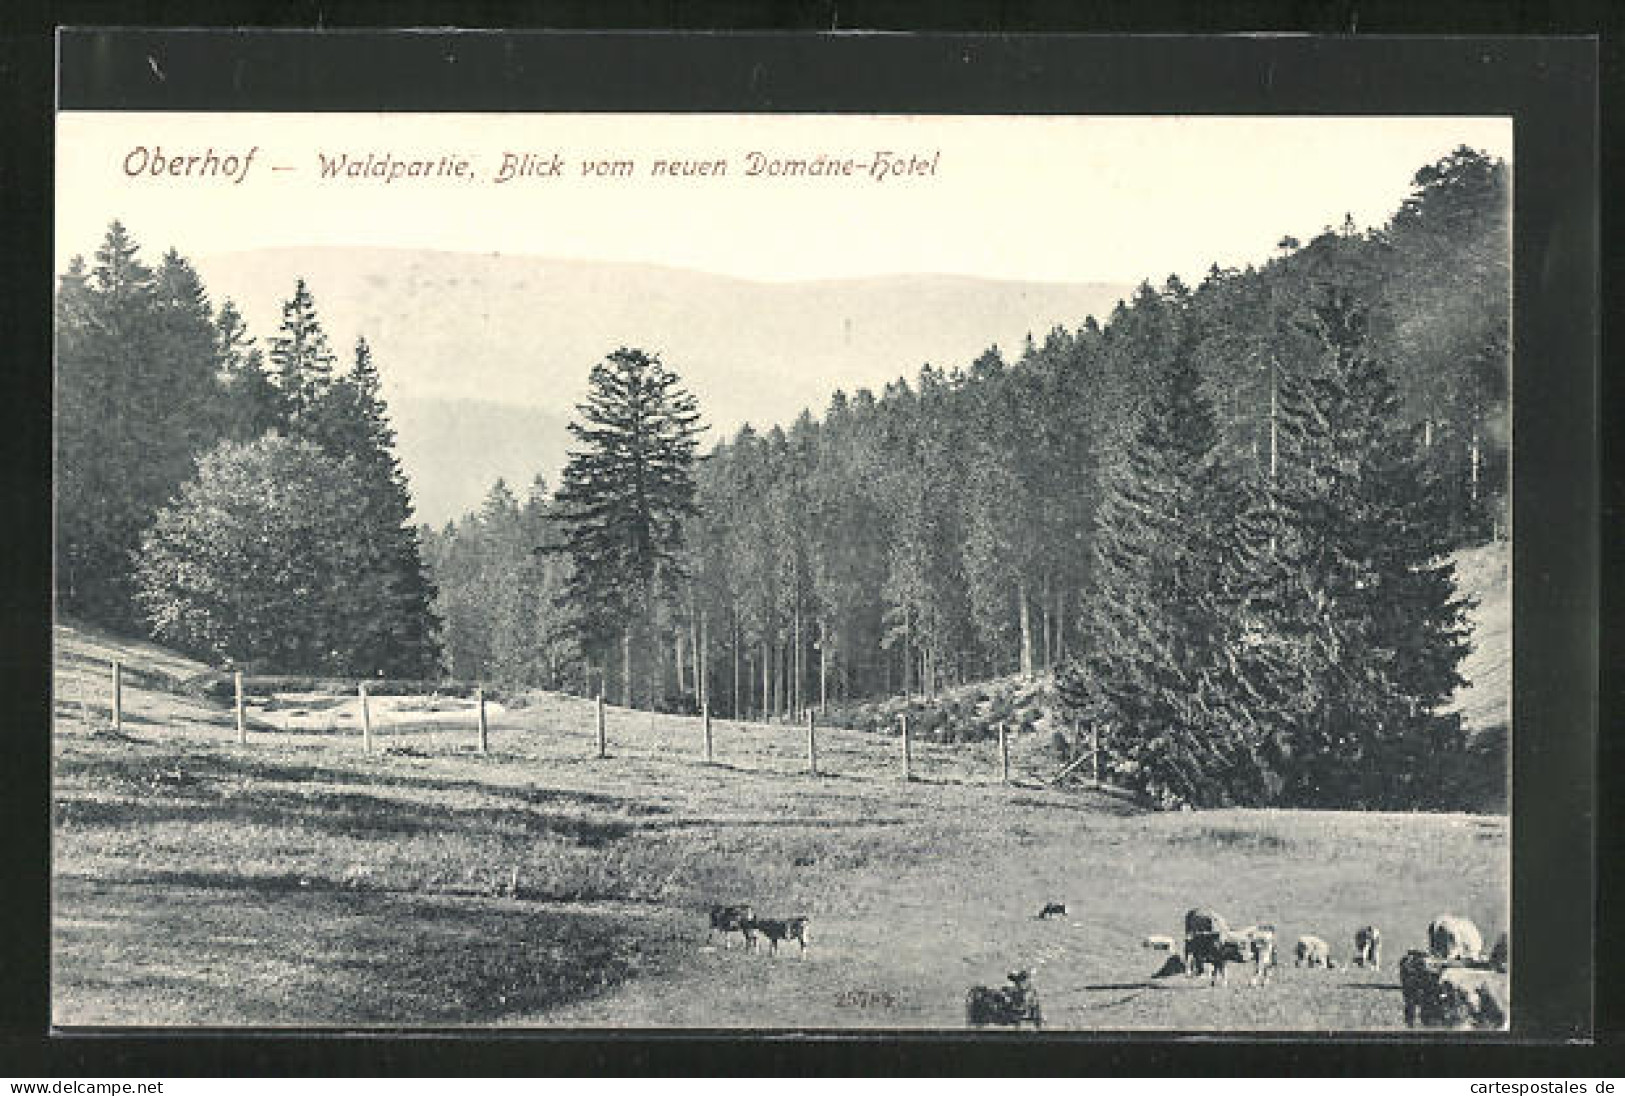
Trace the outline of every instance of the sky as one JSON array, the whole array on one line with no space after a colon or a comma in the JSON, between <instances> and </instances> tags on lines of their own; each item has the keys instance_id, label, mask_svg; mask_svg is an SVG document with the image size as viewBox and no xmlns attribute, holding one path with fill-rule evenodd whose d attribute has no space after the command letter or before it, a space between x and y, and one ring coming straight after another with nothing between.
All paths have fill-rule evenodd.
<instances>
[{"instance_id":1,"label":"sky","mask_svg":"<svg viewBox=\"0 0 1625 1096\"><path fill-rule=\"evenodd\" d=\"M923 273L1056 282L1136 282L1176 273L1194 284L1213 262L1235 267L1266 260L1283 234L1306 240L1350 213L1361 228L1381 224L1407 194L1416 170L1463 144L1512 160L1510 118L1475 118L703 115L204 114L63 112L57 116L57 261L93 253L111 219L121 219L150 259L171 246L190 257L286 246L402 247L648 263L773 282ZM424 177L322 177L322 156L335 163L341 155L361 164L431 164ZM851 161L851 175L746 175L752 152L763 161ZM506 155L527 155L561 175L496 181ZM726 175L676 177L655 174L656 163L724 160ZM630 176L584 176L581 164L630 161ZM874 178L878 152L919 172ZM466 160L462 175L438 173Z\"/></svg>"}]
</instances>

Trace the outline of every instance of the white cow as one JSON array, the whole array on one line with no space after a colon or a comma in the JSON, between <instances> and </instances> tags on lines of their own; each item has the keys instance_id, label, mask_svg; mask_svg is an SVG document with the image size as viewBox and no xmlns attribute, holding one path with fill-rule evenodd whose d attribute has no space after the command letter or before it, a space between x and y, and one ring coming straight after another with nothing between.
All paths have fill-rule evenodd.
<instances>
[{"instance_id":1,"label":"white cow","mask_svg":"<svg viewBox=\"0 0 1625 1096\"><path fill-rule=\"evenodd\" d=\"M1436 958L1447 960L1456 959L1478 960L1483 952L1482 936L1476 925L1467 918L1453 915L1442 915L1433 919L1428 928L1429 953Z\"/></svg>"},{"instance_id":2,"label":"white cow","mask_svg":"<svg viewBox=\"0 0 1625 1096\"><path fill-rule=\"evenodd\" d=\"M1317 936L1307 935L1298 937L1295 947L1295 965L1313 967L1329 968L1331 963L1329 944Z\"/></svg>"}]
</instances>

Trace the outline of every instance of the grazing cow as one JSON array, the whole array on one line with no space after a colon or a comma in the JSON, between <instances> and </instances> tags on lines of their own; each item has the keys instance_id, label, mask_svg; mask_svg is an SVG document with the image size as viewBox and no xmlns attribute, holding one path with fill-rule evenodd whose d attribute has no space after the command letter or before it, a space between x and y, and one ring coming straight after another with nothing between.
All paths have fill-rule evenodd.
<instances>
[{"instance_id":1,"label":"grazing cow","mask_svg":"<svg viewBox=\"0 0 1625 1096\"><path fill-rule=\"evenodd\" d=\"M1174 941L1172 937L1164 935L1148 935L1142 942L1142 947L1153 950L1172 951L1174 947Z\"/></svg>"},{"instance_id":2,"label":"grazing cow","mask_svg":"<svg viewBox=\"0 0 1625 1096\"><path fill-rule=\"evenodd\" d=\"M1031 1022L1036 1030L1042 1028L1042 1015L1038 995L1029 971L1021 970L1008 974L1009 986L994 989L984 986L974 986L966 994L966 1015L968 1026L982 1027L990 1024L1017 1027L1024 1022Z\"/></svg>"},{"instance_id":3,"label":"grazing cow","mask_svg":"<svg viewBox=\"0 0 1625 1096\"><path fill-rule=\"evenodd\" d=\"M1483 953L1482 936L1474 923L1462 916L1442 915L1433 919L1428 928L1429 952L1436 958L1445 960L1458 959L1477 960Z\"/></svg>"},{"instance_id":4,"label":"grazing cow","mask_svg":"<svg viewBox=\"0 0 1625 1096\"><path fill-rule=\"evenodd\" d=\"M1068 913L1065 903L1061 902L1048 902L1037 915L1037 919L1046 919L1052 916L1066 917Z\"/></svg>"},{"instance_id":5,"label":"grazing cow","mask_svg":"<svg viewBox=\"0 0 1625 1096\"><path fill-rule=\"evenodd\" d=\"M1510 944L1507 932L1503 931L1497 938L1489 953L1489 961L1495 969L1502 973L1506 973L1510 965Z\"/></svg>"},{"instance_id":6,"label":"grazing cow","mask_svg":"<svg viewBox=\"0 0 1625 1096\"><path fill-rule=\"evenodd\" d=\"M1354 937L1354 949L1353 964L1356 966L1380 969L1381 934L1377 927L1368 925L1357 930Z\"/></svg>"},{"instance_id":7,"label":"grazing cow","mask_svg":"<svg viewBox=\"0 0 1625 1096\"><path fill-rule=\"evenodd\" d=\"M1233 931L1226 936L1238 942L1244 956L1251 959L1254 969L1249 983L1253 985L1267 984L1276 962L1276 931L1273 925L1261 924Z\"/></svg>"},{"instance_id":8,"label":"grazing cow","mask_svg":"<svg viewBox=\"0 0 1625 1096\"><path fill-rule=\"evenodd\" d=\"M746 926L753 916L753 908L748 904L736 905L713 905L710 910L710 933L708 939L714 940L717 933L722 933L725 947L731 947L729 933L740 932L748 946L751 940L751 935Z\"/></svg>"},{"instance_id":9,"label":"grazing cow","mask_svg":"<svg viewBox=\"0 0 1625 1096\"><path fill-rule=\"evenodd\" d=\"M1185 916L1185 941L1183 959L1187 971L1194 976L1203 972L1203 956L1217 952L1219 939L1228 928L1224 919L1214 911L1204 908L1192 908Z\"/></svg>"},{"instance_id":10,"label":"grazing cow","mask_svg":"<svg viewBox=\"0 0 1625 1096\"><path fill-rule=\"evenodd\" d=\"M1297 939L1295 950L1295 966L1330 968L1330 947L1324 940L1315 936L1302 936Z\"/></svg>"},{"instance_id":11,"label":"grazing cow","mask_svg":"<svg viewBox=\"0 0 1625 1096\"><path fill-rule=\"evenodd\" d=\"M1192 974L1199 974L1206 970L1211 970L1210 985L1228 981L1227 965L1231 963L1242 963L1252 959L1250 941L1246 938L1228 932L1220 933L1198 933L1187 940L1188 965Z\"/></svg>"},{"instance_id":12,"label":"grazing cow","mask_svg":"<svg viewBox=\"0 0 1625 1096\"><path fill-rule=\"evenodd\" d=\"M768 940L770 953L775 955L780 942L793 939L799 944L802 959L810 943L809 921L805 916L785 919L752 919L745 923L747 939L753 950L755 946L755 938L758 934Z\"/></svg>"},{"instance_id":13,"label":"grazing cow","mask_svg":"<svg viewBox=\"0 0 1625 1096\"><path fill-rule=\"evenodd\" d=\"M1506 976L1473 960L1445 960L1413 949L1401 960L1399 968L1407 1025L1460 1028L1504 1029L1507 1023Z\"/></svg>"}]
</instances>

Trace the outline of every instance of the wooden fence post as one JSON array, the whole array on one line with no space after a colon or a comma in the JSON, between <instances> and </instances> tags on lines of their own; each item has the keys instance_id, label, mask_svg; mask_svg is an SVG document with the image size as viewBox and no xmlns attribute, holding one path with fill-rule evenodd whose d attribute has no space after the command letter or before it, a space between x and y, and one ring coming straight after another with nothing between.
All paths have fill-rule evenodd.
<instances>
[{"instance_id":1,"label":"wooden fence post","mask_svg":"<svg viewBox=\"0 0 1625 1096\"><path fill-rule=\"evenodd\" d=\"M92 722L86 698L87 686L86 680L87 674L83 673L75 673L74 678L77 688L83 730L89 734L92 730Z\"/></svg>"},{"instance_id":2,"label":"wooden fence post","mask_svg":"<svg viewBox=\"0 0 1625 1096\"><path fill-rule=\"evenodd\" d=\"M912 780L911 767L911 749L909 719L907 713L901 713L899 717L901 726L901 748L903 781L908 782Z\"/></svg>"},{"instance_id":3,"label":"wooden fence post","mask_svg":"<svg viewBox=\"0 0 1625 1096\"><path fill-rule=\"evenodd\" d=\"M1092 774L1093 787L1097 790L1101 788L1100 771L1099 744L1099 722L1091 719L1091 740Z\"/></svg>"},{"instance_id":4,"label":"wooden fence post","mask_svg":"<svg viewBox=\"0 0 1625 1096\"><path fill-rule=\"evenodd\" d=\"M607 756L607 742L605 704L601 690L596 699L596 722L598 757L602 759Z\"/></svg>"},{"instance_id":5,"label":"wooden fence post","mask_svg":"<svg viewBox=\"0 0 1625 1096\"><path fill-rule=\"evenodd\" d=\"M234 671L235 715L237 732L239 744L246 745L247 742L242 673L239 669Z\"/></svg>"},{"instance_id":6,"label":"wooden fence post","mask_svg":"<svg viewBox=\"0 0 1625 1096\"><path fill-rule=\"evenodd\" d=\"M119 659L113 659L111 663L112 683L112 705L111 712L113 731L120 732L122 728L122 665Z\"/></svg>"},{"instance_id":7,"label":"wooden fence post","mask_svg":"<svg viewBox=\"0 0 1625 1096\"><path fill-rule=\"evenodd\" d=\"M364 682L358 685L364 741L364 751L370 754L373 748L369 701L367 686Z\"/></svg>"},{"instance_id":8,"label":"wooden fence post","mask_svg":"<svg viewBox=\"0 0 1625 1096\"><path fill-rule=\"evenodd\" d=\"M1009 758L1007 725L1000 722L999 729L999 746L1001 762L1001 779L1004 784L1009 784Z\"/></svg>"},{"instance_id":9,"label":"wooden fence post","mask_svg":"<svg viewBox=\"0 0 1625 1096\"><path fill-rule=\"evenodd\" d=\"M488 752L488 727L485 696L483 687L477 687L476 694L478 718L478 751L482 756Z\"/></svg>"},{"instance_id":10,"label":"wooden fence post","mask_svg":"<svg viewBox=\"0 0 1625 1096\"><path fill-rule=\"evenodd\" d=\"M713 741L711 715L709 709L708 699L702 705L702 722L703 728L705 761L709 764L713 759Z\"/></svg>"},{"instance_id":11,"label":"wooden fence post","mask_svg":"<svg viewBox=\"0 0 1625 1096\"><path fill-rule=\"evenodd\" d=\"M808 710L806 714L808 760L810 773L815 776L819 774L817 760L815 722L814 711Z\"/></svg>"}]
</instances>

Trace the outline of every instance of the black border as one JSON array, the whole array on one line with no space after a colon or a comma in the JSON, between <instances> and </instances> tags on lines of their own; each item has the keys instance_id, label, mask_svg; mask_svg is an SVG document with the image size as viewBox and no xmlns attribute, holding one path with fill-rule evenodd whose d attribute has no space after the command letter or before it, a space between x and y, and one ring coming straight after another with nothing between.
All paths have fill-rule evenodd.
<instances>
[{"instance_id":1,"label":"black border","mask_svg":"<svg viewBox=\"0 0 1625 1096\"><path fill-rule=\"evenodd\" d=\"M1596 846L1597 366L1596 39L1178 37L1110 39L998 34L847 35L567 33L538 38L462 33L187 32L134 28L64 35L62 106L149 109L715 110L1026 113L1508 113L1516 118L1515 619L1515 920L1520 1022L1553 1037L1584 1037L1593 979L1574 959L1592 935L1595 906L1588 850ZM842 1037L799 1041L749 1036L429 1036L114 1035L45 1039L47 744L31 729L47 726L43 654L48 648L49 418L8 413L4 453L9 502L39 517L7 532L3 674L15 722L0 821L9 837L2 865L9 932L0 959L6 1061L38 1063L35 1073L401 1075L688 1072L947 1073L1569 1073L1587 1063L1570 1047L1374 1041L1100 1038ZM6 328L22 334L14 363L49 362L50 271L49 158L51 54L11 36L0 41L0 76L27 88L44 124L15 136L0 163L0 187L23 200L4 253ZM16 366L4 372L11 408L48 407L49 370ZM785 5L756 26L827 27L835 4ZM1021 11L949 23L949 30L1022 28ZM1587 30L1571 21L1532 27L1490 11L1482 30ZM726 5L694 6L686 26L728 25ZM897 7L871 6L877 27L898 26ZM1618 1030L1599 1012L1598 1036ZM425 9L408 3L390 19Z\"/></svg>"}]
</instances>

